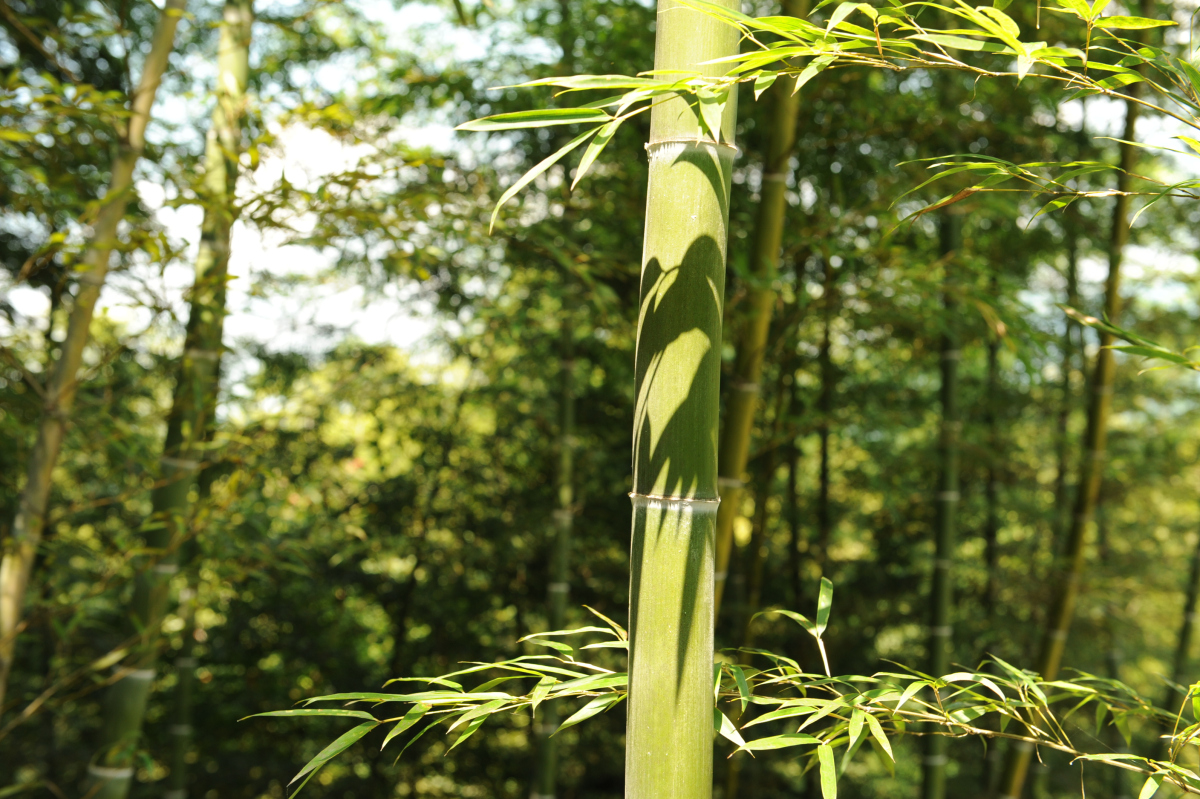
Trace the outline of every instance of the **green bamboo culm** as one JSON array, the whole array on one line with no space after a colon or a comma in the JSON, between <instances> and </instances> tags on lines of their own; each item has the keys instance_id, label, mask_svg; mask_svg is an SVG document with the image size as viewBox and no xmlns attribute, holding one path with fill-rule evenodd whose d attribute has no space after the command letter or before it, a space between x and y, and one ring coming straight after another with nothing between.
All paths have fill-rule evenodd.
<instances>
[{"instance_id":1,"label":"green bamboo culm","mask_svg":"<svg viewBox=\"0 0 1200 799\"><path fill-rule=\"evenodd\" d=\"M547 603L549 630L560 630L565 626L567 597L569 592L570 556L574 514L574 490L573 473L574 465L575 395L573 374L575 366L572 326L564 319L562 335L561 386L558 469L557 473L558 507L554 513L554 533L551 555L551 579L547 587ZM558 739L552 736L560 722L555 703L545 703L535 727L538 749L537 777L531 799L555 799L558 771Z\"/></svg>"},{"instance_id":2,"label":"green bamboo culm","mask_svg":"<svg viewBox=\"0 0 1200 799\"><path fill-rule=\"evenodd\" d=\"M1192 553L1183 606L1183 612L1177 637L1175 651L1172 659L1171 680L1172 685L1168 685L1163 698L1162 707L1169 710L1177 711L1182 700L1180 692L1175 689L1174 685L1182 685L1190 682L1188 668L1194 633L1198 599L1200 599L1200 537ZM1156 751L1151 753L1152 757L1165 759L1168 748L1168 740L1159 737L1155 747ZM1163 735L1180 732L1165 725L1161 730Z\"/></svg>"},{"instance_id":3,"label":"green bamboo culm","mask_svg":"<svg viewBox=\"0 0 1200 799\"><path fill-rule=\"evenodd\" d=\"M24 611L25 597L44 532L54 467L58 459L78 386L77 380L97 301L106 278L119 227L132 194L134 170L145 148L145 134L154 100L174 44L176 30L187 0L167 0L160 15L136 92L131 95L130 114L121 133L108 187L100 205L78 273L78 288L59 356L45 390L38 432L8 539L4 541L0 566L0 707L4 707L6 691Z\"/></svg>"},{"instance_id":4,"label":"green bamboo culm","mask_svg":"<svg viewBox=\"0 0 1200 799\"><path fill-rule=\"evenodd\" d=\"M732 92L701 98L719 138L703 126L695 106L680 96L654 106L648 150L649 176L635 364L636 397L633 439L633 526L631 548L630 636L625 795L628 799L707 799L712 793L712 712L714 538L717 506L717 450L722 312L737 94ZM737 53L738 35L732 26L673 0L659 0L654 69L698 71L717 77L724 68L707 62ZM736 8L736 0L722 0L727 7Z\"/></svg>"},{"instance_id":5,"label":"green bamboo culm","mask_svg":"<svg viewBox=\"0 0 1200 799\"><path fill-rule=\"evenodd\" d=\"M936 498L935 547L931 596L931 623L929 637L929 673L935 676L946 675L950 665L952 641L952 571L956 533L956 512L959 499L959 438L961 425L958 409L958 366L961 354L954 329L956 308L954 281L954 259L961 249L962 217L956 214L942 214L940 221L940 250L945 269L943 300L945 324L940 353L942 418L939 445L940 474ZM947 737L935 734L925 737L924 769L922 799L944 799Z\"/></svg>"},{"instance_id":6,"label":"green bamboo culm","mask_svg":"<svg viewBox=\"0 0 1200 799\"><path fill-rule=\"evenodd\" d=\"M235 217L235 191L239 155L243 149L243 125L249 69L249 49L253 15L252 0L226 0L219 37L217 86L212 122L206 140L205 174L202 190L204 211L194 284L191 291L188 324L160 463L163 476L152 494L152 515L145 526L146 558L140 565L130 609L131 624L141 638L135 668L108 690L100 752L90 769L96 799L124 799L128 794L144 716L156 670L158 631L167 610L171 580L180 568L179 555L191 509L190 497L205 456L206 431L215 413L232 227ZM169 725L181 765L186 763L186 741L191 737L188 706ZM190 678L179 681L184 701L190 698ZM187 668L192 652L182 653L175 669ZM186 799L186 786L174 790L171 799Z\"/></svg>"},{"instance_id":7,"label":"green bamboo culm","mask_svg":"<svg viewBox=\"0 0 1200 799\"><path fill-rule=\"evenodd\" d=\"M752 246L745 315L737 322L733 332L735 363L728 387L718 455L720 489L723 501L718 511L714 602L719 612L723 595L732 547L734 523L739 512L754 422L758 406L763 362L776 295L775 282L777 278L787 202L787 185L791 175L790 160L794 152L800 97L795 91L794 78L779 79L767 92L770 109L770 125ZM807 16L808 0L783 0L782 14L802 18Z\"/></svg>"},{"instance_id":8,"label":"green bamboo culm","mask_svg":"<svg viewBox=\"0 0 1200 799\"><path fill-rule=\"evenodd\" d=\"M1096 509L1106 453L1108 420L1111 410L1115 365L1111 347L1116 341L1109 333L1101 332L1088 405L1087 424L1083 440L1077 492L1063 550L1056 565L1052 583L1056 588L1041 640L1036 668L1044 680L1055 680L1060 668L1085 566L1086 539ZM1120 160L1108 251L1109 268L1105 284L1104 317L1116 323L1121 309L1120 270L1129 231L1129 183L1136 161L1136 145L1120 144ZM1020 799L1033 755L1033 745L1019 741L1010 752L1001 786L1001 799ZM1135 142L1139 105L1127 99L1123 141ZM1143 0L1142 15L1150 16L1151 2ZM1134 84L1126 90L1136 96L1139 84Z\"/></svg>"}]
</instances>

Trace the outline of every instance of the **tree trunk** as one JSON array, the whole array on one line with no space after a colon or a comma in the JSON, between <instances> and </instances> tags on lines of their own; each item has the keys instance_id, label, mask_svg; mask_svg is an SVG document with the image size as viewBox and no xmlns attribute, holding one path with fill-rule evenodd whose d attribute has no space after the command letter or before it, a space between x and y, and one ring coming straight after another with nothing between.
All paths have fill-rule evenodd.
<instances>
[{"instance_id":1,"label":"tree trunk","mask_svg":"<svg viewBox=\"0 0 1200 799\"><path fill-rule=\"evenodd\" d=\"M563 320L563 358L561 366L561 393L559 453L557 480L559 507L554 513L555 531L551 561L551 579L547 588L548 623L551 630L563 629L566 615L566 603L569 590L569 562L574 510L573 472L575 401L573 380L574 362L572 332L569 323ZM555 799L558 765L557 738L550 737L558 727L559 719L555 703L545 703L542 707L542 716L534 731L538 742L538 771L531 799Z\"/></svg>"},{"instance_id":2,"label":"tree trunk","mask_svg":"<svg viewBox=\"0 0 1200 799\"><path fill-rule=\"evenodd\" d=\"M94 309L106 277L119 226L133 191L133 171L144 149L146 129L154 99L174 44L175 31L187 0L168 0L159 19L138 87L131 99L131 116L121 134L108 188L98 212L78 278L79 286L58 360L45 390L45 398L37 438L27 469L27 475L0 566L0 709L3 705L24 609L25 597L37 551L43 536L54 467L57 462L78 386L77 378L88 339Z\"/></svg>"},{"instance_id":3,"label":"tree trunk","mask_svg":"<svg viewBox=\"0 0 1200 799\"><path fill-rule=\"evenodd\" d=\"M987 368L986 395L983 400L988 452L988 466L985 481L985 521L984 525L985 575L984 608L990 627L995 615L999 582L998 567L999 498L998 494L999 472L999 439L996 417L996 404L998 388L998 361L999 339L994 336L989 339L987 350ZM993 295L997 292L996 282L992 280Z\"/></svg>"},{"instance_id":4,"label":"tree trunk","mask_svg":"<svg viewBox=\"0 0 1200 799\"><path fill-rule=\"evenodd\" d=\"M1062 393L1057 425L1058 439L1057 465L1054 496L1054 525L1052 541L1052 556L1058 558L1061 541L1065 537L1068 526L1069 497L1068 484L1070 445L1069 423L1074 400L1071 383L1075 358L1075 337L1081 334L1082 328L1068 316L1062 343ZM1075 222L1076 211L1073 205L1064 210L1067 261L1066 282L1066 304L1071 307L1078 307L1078 244Z\"/></svg>"},{"instance_id":5,"label":"tree trunk","mask_svg":"<svg viewBox=\"0 0 1200 799\"><path fill-rule=\"evenodd\" d=\"M929 643L929 673L935 677L948 673L951 651L952 564L955 550L955 516L959 498L959 439L961 424L959 420L957 374L960 352L954 330L957 301L954 294L952 261L961 247L961 216L944 213L941 219L940 247L946 271L943 298L946 330L941 345L941 388L942 420L939 446L940 470L936 509L935 549L931 601L931 623ZM934 734L926 737L922 799L943 799L945 792L946 736Z\"/></svg>"},{"instance_id":6,"label":"tree trunk","mask_svg":"<svg viewBox=\"0 0 1200 799\"><path fill-rule=\"evenodd\" d=\"M817 536L814 556L820 575L826 576L829 549L833 524L830 502L830 418L833 412L835 378L832 364L831 349L831 328L833 312L835 277L831 261L827 256L824 260L824 272L822 300L824 317L822 339L818 355L818 362L821 378L821 389L818 397L819 435L818 488L816 503Z\"/></svg>"},{"instance_id":7,"label":"tree trunk","mask_svg":"<svg viewBox=\"0 0 1200 799\"><path fill-rule=\"evenodd\" d=\"M1057 575L1051 582L1057 589L1048 615L1037 661L1037 670L1046 681L1055 679L1059 671L1083 573L1086 535L1094 514L1103 470L1115 367L1113 353L1108 347L1115 341L1111 335L1102 332L1092 381L1077 492L1064 549L1056 568ZM1109 267L1105 287L1105 317L1116 324L1121 305L1119 290L1121 260L1129 231L1127 190L1136 155L1135 145L1121 144L1120 149L1120 171L1118 175L1109 246ZM1002 784L1002 799L1019 799L1033 754L1033 746L1019 741L1011 751ZM1138 104L1127 100L1123 140L1135 142ZM1138 87L1135 83L1127 91L1135 94Z\"/></svg>"},{"instance_id":8,"label":"tree trunk","mask_svg":"<svg viewBox=\"0 0 1200 799\"><path fill-rule=\"evenodd\" d=\"M1195 624L1197 600L1200 595L1200 538L1198 538L1196 547L1193 551L1185 594L1182 617L1173 658L1170 678L1172 685L1168 686L1165 692L1162 707L1173 712L1178 710L1180 703L1180 697L1174 686L1190 682L1186 674L1191 650ZM1165 739L1159 739L1154 757L1163 758L1168 747ZM1163 729L1162 734L1169 734L1171 729Z\"/></svg>"},{"instance_id":9,"label":"tree trunk","mask_svg":"<svg viewBox=\"0 0 1200 799\"><path fill-rule=\"evenodd\" d=\"M734 522L740 511L743 483L759 396L763 361L775 299L774 281L777 275L787 201L787 182L791 174L790 161L794 147L800 97L794 90L794 79L780 79L768 90L771 106L771 120L751 254L749 285L746 300L747 312L735 328L732 336L736 353L734 367L729 384L719 454L719 481L723 500L717 515L715 605L719 612L724 590L732 546ZM807 14L808 0L783 0L782 14L804 18Z\"/></svg>"},{"instance_id":10,"label":"tree trunk","mask_svg":"<svg viewBox=\"0 0 1200 799\"><path fill-rule=\"evenodd\" d=\"M718 503L717 460L721 333L737 91L726 95L718 142L703 129L695 112L682 96L657 104L652 112L646 221L635 366L636 384L633 466L629 668L625 794L628 799L706 799L712 792L712 710L714 538ZM722 74L723 65L705 63L738 52L738 34L730 25L673 0L659 0L655 70L701 70L710 75Z\"/></svg>"},{"instance_id":11,"label":"tree trunk","mask_svg":"<svg viewBox=\"0 0 1200 799\"><path fill-rule=\"evenodd\" d=\"M130 614L134 629L144 636L135 671L109 688L100 756L92 770L97 799L123 799L128 793L137 746L157 660L158 632L167 609L171 578L179 569L179 549L184 542L191 505L189 497L204 459L206 432L215 412L232 223L235 216L235 193L239 155L243 148L242 129L252 21L252 0L227 0L220 32L216 102L207 138L204 189L205 210L185 340L162 458L163 481L152 493L153 514L146 533L147 560L137 576Z\"/></svg>"}]
</instances>

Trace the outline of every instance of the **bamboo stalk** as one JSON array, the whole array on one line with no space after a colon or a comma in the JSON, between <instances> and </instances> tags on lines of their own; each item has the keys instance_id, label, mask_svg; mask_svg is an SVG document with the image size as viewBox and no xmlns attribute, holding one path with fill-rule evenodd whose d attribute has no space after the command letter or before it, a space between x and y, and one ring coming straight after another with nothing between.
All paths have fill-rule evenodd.
<instances>
[{"instance_id":1,"label":"bamboo stalk","mask_svg":"<svg viewBox=\"0 0 1200 799\"><path fill-rule=\"evenodd\" d=\"M1162 708L1174 711L1178 709L1180 704L1180 692L1173 686L1188 683L1187 672L1195 627L1197 602L1200 597L1200 538L1199 536L1191 558L1188 579L1185 588L1185 596L1179 630L1176 640L1176 645L1172 660L1171 681L1164 693ZM1163 758L1168 748L1167 739L1159 738L1152 757ZM1171 729L1162 729L1160 733L1169 734Z\"/></svg>"},{"instance_id":2,"label":"bamboo stalk","mask_svg":"<svg viewBox=\"0 0 1200 799\"><path fill-rule=\"evenodd\" d=\"M1058 436L1057 465L1054 496L1054 525L1052 541L1052 552L1057 558L1061 541L1065 537L1068 524L1069 499L1068 482L1070 446L1069 422L1074 400L1071 382L1075 358L1075 339L1083 328L1068 316L1062 343L1062 375L1061 402L1057 420ZM1071 307L1078 307L1078 241L1076 233L1076 211L1073 205L1064 210L1067 264L1066 275L1066 304Z\"/></svg>"},{"instance_id":3,"label":"bamboo stalk","mask_svg":"<svg viewBox=\"0 0 1200 799\"><path fill-rule=\"evenodd\" d=\"M830 504L830 444L831 426L830 421L833 411L835 380L831 352L831 330L833 315L835 280L834 267L826 256L824 262L822 303L823 307L822 338L817 358L821 381L821 387L817 402L820 421L818 427L819 448L818 457L818 488L816 500L816 547L813 555L820 575L826 576L828 555L832 533L833 522Z\"/></svg>"},{"instance_id":4,"label":"bamboo stalk","mask_svg":"<svg viewBox=\"0 0 1200 799\"><path fill-rule=\"evenodd\" d=\"M729 384L718 457L720 486L724 500L718 511L716 539L716 579L713 600L718 611L723 597L733 540L733 526L740 509L744 477L758 404L763 362L776 295L774 285L778 270L787 200L787 182L791 175L790 160L794 150L799 102L793 79L781 79L767 91L772 113L750 261L750 277L746 301L747 311L733 330L735 361ZM808 0L784 0L782 10L785 15L803 17L807 15Z\"/></svg>"},{"instance_id":5,"label":"bamboo stalk","mask_svg":"<svg viewBox=\"0 0 1200 799\"><path fill-rule=\"evenodd\" d=\"M713 553L717 505L717 450L721 333L737 93L728 93L720 118L720 141L702 129L697 112L680 96L654 106L651 121L648 191L635 366L636 390L633 459L629 680L625 794L628 799L706 799L712 792ZM723 66L707 62L738 52L738 32L726 23L672 0L660 0L658 7L655 70L700 70L718 76ZM726 7L737 8L736 0L723 0Z\"/></svg>"},{"instance_id":6,"label":"bamboo stalk","mask_svg":"<svg viewBox=\"0 0 1200 799\"><path fill-rule=\"evenodd\" d=\"M959 417L957 376L960 351L954 327L957 304L955 293L952 260L961 248L961 215L942 214L940 226L940 249L946 270L943 295L946 330L943 335L940 354L942 419L939 443L940 471L936 504L935 550L931 599L931 622L929 642L929 672L936 677L948 673L952 644L952 567L955 549L956 513L959 497L959 440L961 425ZM922 799L942 799L945 795L946 736L932 735L926 738Z\"/></svg>"},{"instance_id":7,"label":"bamboo stalk","mask_svg":"<svg viewBox=\"0 0 1200 799\"><path fill-rule=\"evenodd\" d=\"M984 421L987 432L988 462L985 484L985 516L984 531L985 571L984 610L989 623L994 619L999 583L998 565L999 499L998 493L999 471L999 436L997 425L995 404L998 390L999 374L998 357L999 339L992 335L987 344L987 361L986 396L984 400ZM992 285L993 295L998 291L994 279Z\"/></svg>"},{"instance_id":8,"label":"bamboo stalk","mask_svg":"<svg viewBox=\"0 0 1200 799\"><path fill-rule=\"evenodd\" d=\"M1064 549L1056 567L1057 575L1052 582L1056 589L1039 650L1036 669L1046 681L1055 679L1059 671L1084 569L1086 534L1092 522L1098 496L1106 451L1108 419L1110 415L1115 368L1113 352L1109 348L1115 341L1109 333L1101 332L1088 408L1087 424L1079 473L1079 483ZM1129 230L1128 212L1130 175L1136 158L1135 145L1120 144L1120 161L1109 243L1109 266L1105 286L1105 316L1115 322L1120 313L1120 268ZM1033 744L1020 743L1010 752L1001 788L1001 799L1020 799L1033 754ZM1123 141L1135 141L1139 104L1127 99ZM1138 85L1134 83L1127 91L1136 96Z\"/></svg>"},{"instance_id":9,"label":"bamboo stalk","mask_svg":"<svg viewBox=\"0 0 1200 799\"><path fill-rule=\"evenodd\" d=\"M156 27L139 85L130 99L130 116L120 136L118 150L112 165L110 181L95 221L78 278L79 286L58 361L46 386L41 421L9 537L4 543L0 572L0 710L3 706L8 680L12 669L16 640L24 613L25 598L37 552L43 537L54 468L58 459L78 387L77 378L97 301L106 278L119 227L133 191L133 172L144 150L146 130L154 100L174 45L175 31L187 0L167 0Z\"/></svg>"},{"instance_id":10,"label":"bamboo stalk","mask_svg":"<svg viewBox=\"0 0 1200 799\"><path fill-rule=\"evenodd\" d=\"M148 556L137 577L130 612L133 627L143 635L136 674L149 676L122 679L109 689L101 749L93 779L97 799L122 799L128 794L131 778L115 776L132 768L157 661L158 632L168 607L171 579L179 571L179 550L184 541L191 504L189 498L204 458L205 434L215 413L232 226L235 216L235 193L239 154L243 148L242 122L249 71L249 49L253 16L252 0L227 0L220 32L216 100L207 140L204 186L205 210L186 335L161 462L164 479L152 494L152 514L145 535ZM180 732L190 732L190 722L175 720Z\"/></svg>"},{"instance_id":11,"label":"bamboo stalk","mask_svg":"<svg viewBox=\"0 0 1200 799\"><path fill-rule=\"evenodd\" d=\"M574 352L572 328L564 320L562 342L559 460L557 475L559 505L554 514L555 530L551 562L551 580L547 587L547 599L549 630L559 630L564 628L570 572L569 565L574 512L573 470L574 461L575 400L573 374L574 370ZM560 722L555 703L545 703L541 719L535 726L538 750L537 777L531 799L555 799L558 765L558 739L551 737Z\"/></svg>"}]
</instances>

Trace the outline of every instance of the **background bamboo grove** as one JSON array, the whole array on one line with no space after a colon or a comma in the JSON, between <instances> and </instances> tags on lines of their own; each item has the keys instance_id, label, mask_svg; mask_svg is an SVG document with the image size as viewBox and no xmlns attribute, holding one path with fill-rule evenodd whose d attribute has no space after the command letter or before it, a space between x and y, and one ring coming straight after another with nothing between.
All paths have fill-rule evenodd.
<instances>
[{"instance_id":1,"label":"background bamboo grove","mask_svg":"<svg viewBox=\"0 0 1200 799\"><path fill-rule=\"evenodd\" d=\"M949 5L916 18L942 39L899 27L917 7L625 0L64 2L0 0L0 796L217 798L324 797L952 797L1181 796L1190 778L1125 771L1095 758L1151 758L1195 770L1198 750L1169 737L1197 722L1194 613L1200 589L1200 480L1196 393L1197 240L1195 7L1184 2ZM1034 746L1002 721L1040 708L995 705L987 679L1010 703L1038 674L1060 711ZM1082 97L1051 79L1058 65L1095 83ZM721 77L766 48L774 53L733 83ZM838 676L883 673L877 694ZM376 698L300 704L317 697L383 691ZM987 23L995 48L964 47ZM1083 163L1055 184L1048 163ZM1069 50L1094 45L1087 68Z\"/></svg>"}]
</instances>

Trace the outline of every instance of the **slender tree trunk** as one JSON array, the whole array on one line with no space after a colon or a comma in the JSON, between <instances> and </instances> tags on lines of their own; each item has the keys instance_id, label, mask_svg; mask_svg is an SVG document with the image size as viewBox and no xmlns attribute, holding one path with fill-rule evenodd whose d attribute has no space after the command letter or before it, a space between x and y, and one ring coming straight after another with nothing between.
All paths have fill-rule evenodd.
<instances>
[{"instance_id":1,"label":"slender tree trunk","mask_svg":"<svg viewBox=\"0 0 1200 799\"><path fill-rule=\"evenodd\" d=\"M717 463L721 330L737 92L726 96L719 142L704 129L692 107L681 97L657 104L652 112L646 221L635 366L636 398L633 443L633 525L631 551L629 695L627 716L625 796L629 799L706 799L712 792L712 689L715 529L718 503ZM677 0L659 0L656 36L655 70L702 70L716 76L723 65L706 63L738 52L736 29ZM724 5L734 9L737 0L725 0Z\"/></svg>"},{"instance_id":2,"label":"slender tree trunk","mask_svg":"<svg viewBox=\"0 0 1200 799\"><path fill-rule=\"evenodd\" d=\"M999 340L994 336L988 341L986 395L983 401L984 407L984 420L987 432L988 464L985 485L985 510L984 539L986 579L984 597L984 609L990 626L995 614L999 582L998 567L999 498L998 493L1000 455L996 415L996 403L998 388L998 360ZM992 284L994 294L997 286L993 279Z\"/></svg>"},{"instance_id":3,"label":"slender tree trunk","mask_svg":"<svg viewBox=\"0 0 1200 799\"><path fill-rule=\"evenodd\" d=\"M939 446L940 472L936 509L935 549L931 601L931 623L929 643L929 673L935 676L945 675L949 667L951 652L952 565L955 551L955 518L959 497L959 439L961 424L959 419L957 375L960 352L954 328L957 302L954 294L952 261L961 247L961 216L944 213L941 219L940 247L946 270L943 298L946 328L941 345L941 388L942 420ZM925 738L926 745L922 799L943 799L945 792L946 737L934 734Z\"/></svg>"},{"instance_id":4,"label":"slender tree trunk","mask_svg":"<svg viewBox=\"0 0 1200 799\"><path fill-rule=\"evenodd\" d=\"M1055 507L1052 554L1058 558L1061 540L1065 537L1068 524L1069 499L1068 480L1070 449L1069 423L1074 400L1071 382L1074 369L1075 355L1075 339L1083 329L1068 316L1062 343L1062 391L1057 423L1058 441L1057 465L1054 495ZM1078 307L1078 244L1076 232L1076 211L1074 206L1069 206L1064 212L1064 225L1066 229L1066 251L1067 257L1066 286L1066 304L1071 307Z\"/></svg>"},{"instance_id":5,"label":"slender tree trunk","mask_svg":"<svg viewBox=\"0 0 1200 799\"><path fill-rule=\"evenodd\" d=\"M101 753L91 768L97 799L122 799L128 794L142 723L156 669L158 632L167 609L171 578L179 570L179 550L184 541L191 506L189 495L194 490L204 455L206 432L215 411L232 224L234 220L237 159L244 146L242 132L252 18L252 0L227 0L220 34L216 102L207 139L204 189L205 211L188 324L162 458L163 483L152 493L153 514L145 534L148 557L136 579L130 615L134 628L144 635L137 669L108 689Z\"/></svg>"},{"instance_id":6,"label":"slender tree trunk","mask_svg":"<svg viewBox=\"0 0 1200 799\"><path fill-rule=\"evenodd\" d=\"M182 633L182 647L176 655L174 663L176 682L174 693L174 707L168 732L171 742L170 770L167 783L168 789L163 795L163 799L188 799L188 761L193 733L192 714L195 673L197 662L194 655L196 591L190 586L180 592L180 614L184 622Z\"/></svg>"},{"instance_id":7,"label":"slender tree trunk","mask_svg":"<svg viewBox=\"0 0 1200 799\"><path fill-rule=\"evenodd\" d=\"M1191 559L1188 581L1186 585L1182 616L1173 657L1170 680L1172 684L1167 687L1162 703L1162 707L1173 712L1178 710L1180 703L1179 693L1173 686L1179 684L1191 683L1187 673L1195 626L1197 600L1200 595L1200 539L1199 537ZM1166 739L1159 739L1154 757L1163 757L1168 747ZM1171 728L1162 729L1161 734L1170 734Z\"/></svg>"},{"instance_id":8,"label":"slender tree trunk","mask_svg":"<svg viewBox=\"0 0 1200 799\"><path fill-rule=\"evenodd\" d=\"M771 123L751 254L749 288L746 299L747 312L734 329L735 364L729 383L719 451L719 480L723 501L718 511L716 539L716 576L714 602L718 612L722 600L732 546L734 522L740 511L744 474L749 453L760 388L763 359L776 297L774 283L777 275L787 201L787 182L791 175L790 159L793 154L800 97L793 90L795 83L791 78L779 80L768 92L771 105ZM783 0L782 14L803 17L807 15L808 0Z\"/></svg>"},{"instance_id":9,"label":"slender tree trunk","mask_svg":"<svg viewBox=\"0 0 1200 799\"><path fill-rule=\"evenodd\" d=\"M818 399L818 412L820 419L818 430L819 441L818 488L816 503L816 515L817 531L814 557L821 575L826 574L833 523L830 502L830 451L831 417L833 412L835 375L833 369L831 351L831 329L833 314L835 276L831 262L827 256L824 260L824 271L822 300L824 313L822 340L818 355L818 362L821 378L821 387Z\"/></svg>"},{"instance_id":10,"label":"slender tree trunk","mask_svg":"<svg viewBox=\"0 0 1200 799\"><path fill-rule=\"evenodd\" d=\"M1101 333L1090 397L1077 492L1063 553L1056 568L1057 574L1052 583L1057 589L1048 615L1037 661L1037 670L1046 681L1055 679L1059 671L1084 569L1086 535L1093 517L1103 471L1115 368L1113 353L1108 347L1115 341L1110 334ZM1109 267L1105 287L1105 313L1108 319L1116 321L1121 307L1119 288L1121 262L1129 231L1127 190L1136 155L1135 146L1123 143L1120 147L1120 163L1109 245ZM1033 746L1019 741L1011 751L1002 784L1002 799L1019 799L1032 758ZM1123 140L1130 142L1135 141L1138 104L1127 100ZM1135 93L1138 87L1135 83L1127 90Z\"/></svg>"},{"instance_id":11,"label":"slender tree trunk","mask_svg":"<svg viewBox=\"0 0 1200 799\"><path fill-rule=\"evenodd\" d=\"M777 463L775 446L770 446L761 455L755 516L752 537L748 547L747 590L746 601L740 622L740 646L745 649L753 647L755 635L752 620L761 603L767 550L767 530L769 518L768 510ZM777 440L786 408L787 394L785 387L786 370L781 369L776 386L776 405L770 440ZM729 760L723 799L736 799L739 787L741 770L747 763L745 756L736 756ZM737 725L741 720L741 713L738 707L732 711L731 720ZM741 658L742 664L750 664L750 655L743 653Z\"/></svg>"},{"instance_id":12,"label":"slender tree trunk","mask_svg":"<svg viewBox=\"0 0 1200 799\"><path fill-rule=\"evenodd\" d=\"M133 171L144 150L144 136L154 99L174 45L175 31L187 0L168 0L161 14L137 89L131 98L131 116L121 134L109 184L101 204L82 263L77 293L57 363L45 390L45 398L35 446L28 465L26 483L21 492L9 539L5 541L0 566L0 710L3 706L24 609L26 591L44 530L54 467L57 462L78 386L77 378L90 330L94 309L107 274L118 231L133 190Z\"/></svg>"},{"instance_id":13,"label":"slender tree trunk","mask_svg":"<svg viewBox=\"0 0 1200 799\"><path fill-rule=\"evenodd\" d=\"M569 561L574 511L573 470L575 403L573 379L574 363L572 332L568 322L563 322L563 358L561 368L561 392L559 458L557 477L559 505L554 515L555 533L551 562L551 577L547 597L549 629L558 630L564 627L569 586ZM555 798L558 767L557 738L550 737L557 728L559 720L555 703L545 703L543 707L541 721L534 726L538 744L538 773L531 799L551 799Z\"/></svg>"}]
</instances>

